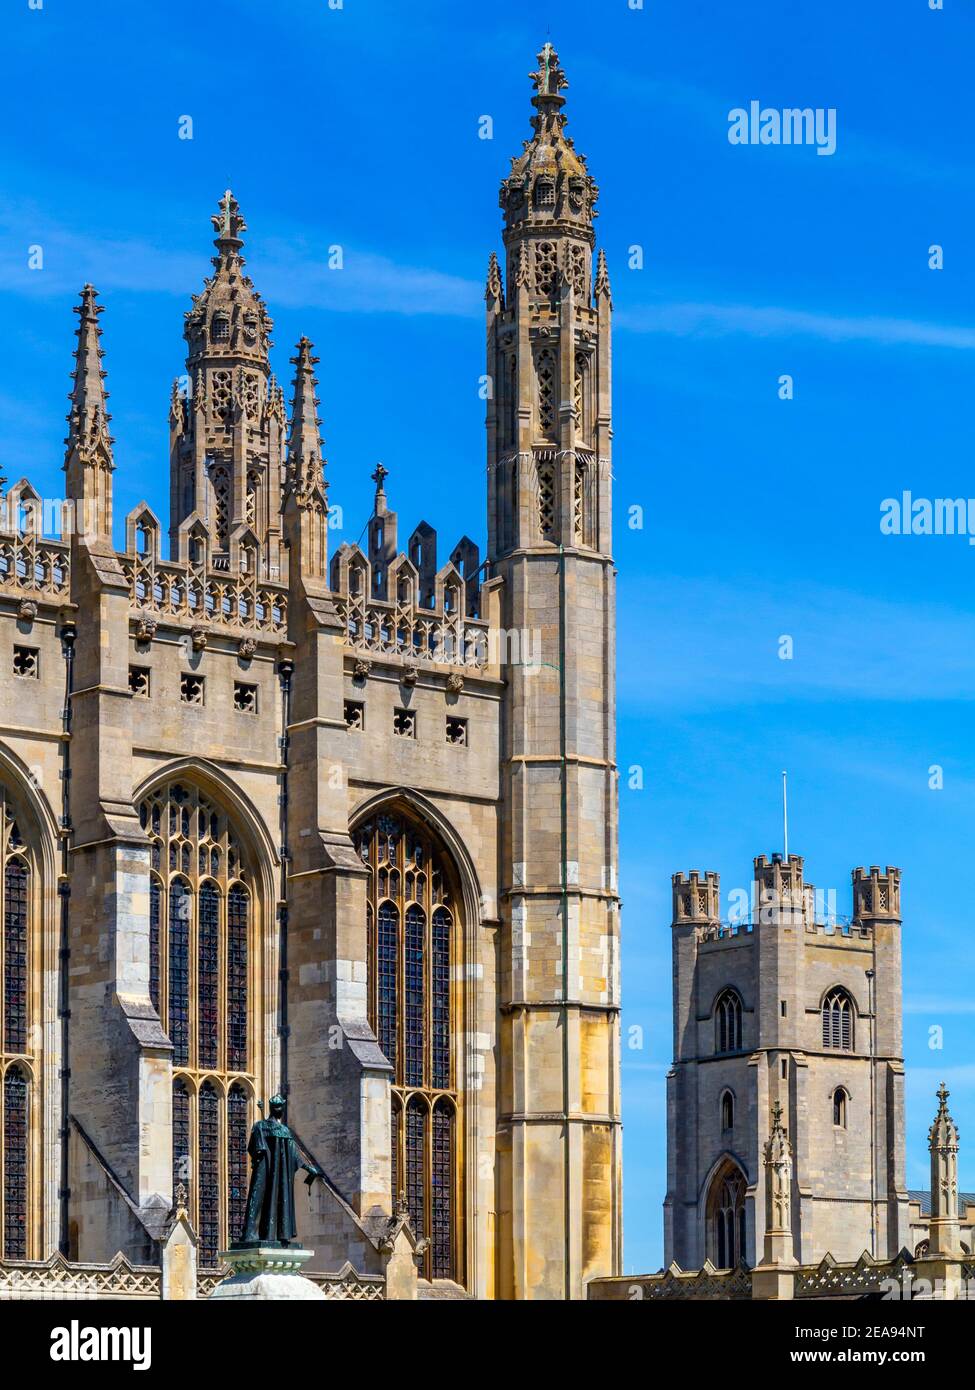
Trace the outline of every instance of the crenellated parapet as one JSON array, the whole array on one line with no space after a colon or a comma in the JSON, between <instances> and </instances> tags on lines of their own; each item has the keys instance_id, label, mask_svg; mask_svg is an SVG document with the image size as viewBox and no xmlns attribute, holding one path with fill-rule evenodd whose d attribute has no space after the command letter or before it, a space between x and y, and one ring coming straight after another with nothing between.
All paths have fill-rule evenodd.
<instances>
[{"instance_id":1,"label":"crenellated parapet","mask_svg":"<svg viewBox=\"0 0 975 1390\"><path fill-rule=\"evenodd\" d=\"M673 922L675 926L687 923L718 924L720 916L720 874L709 871L703 874L695 870L688 873L675 873L672 877Z\"/></svg>"},{"instance_id":2,"label":"crenellated parapet","mask_svg":"<svg viewBox=\"0 0 975 1390\"><path fill-rule=\"evenodd\" d=\"M855 920L864 923L875 920L899 921L901 917L900 888L901 869L889 866L883 871L877 865L869 868L856 868L852 873Z\"/></svg>"}]
</instances>

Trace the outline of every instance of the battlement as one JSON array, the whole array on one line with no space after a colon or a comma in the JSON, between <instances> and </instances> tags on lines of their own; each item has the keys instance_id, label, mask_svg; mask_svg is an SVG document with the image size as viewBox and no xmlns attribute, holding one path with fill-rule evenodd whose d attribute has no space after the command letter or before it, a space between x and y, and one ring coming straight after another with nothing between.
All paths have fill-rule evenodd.
<instances>
[{"instance_id":1,"label":"battlement","mask_svg":"<svg viewBox=\"0 0 975 1390\"><path fill-rule=\"evenodd\" d=\"M711 871L701 872L694 870L686 874L678 872L672 876L673 914L673 925L680 925L691 922L717 923L720 915L720 875Z\"/></svg>"},{"instance_id":2,"label":"battlement","mask_svg":"<svg viewBox=\"0 0 975 1390\"><path fill-rule=\"evenodd\" d=\"M729 940L752 931L755 926L792 927L838 940L860 941L871 936L876 920L900 920L900 870L889 867L883 872L876 866L853 870L853 916L838 913L835 890L820 890L804 880L804 860L800 855L773 856L760 855L753 860L754 874L750 897L743 889L730 893L732 908L727 918L721 917L720 876L713 872L672 875L673 924L693 923L700 924L699 940L711 942Z\"/></svg>"},{"instance_id":3,"label":"battlement","mask_svg":"<svg viewBox=\"0 0 975 1390\"><path fill-rule=\"evenodd\" d=\"M855 917L858 921L879 919L899 921L901 912L900 895L900 882L901 872L899 868L889 866L883 871L877 866L871 866L869 870L861 867L853 870L852 877Z\"/></svg>"}]
</instances>

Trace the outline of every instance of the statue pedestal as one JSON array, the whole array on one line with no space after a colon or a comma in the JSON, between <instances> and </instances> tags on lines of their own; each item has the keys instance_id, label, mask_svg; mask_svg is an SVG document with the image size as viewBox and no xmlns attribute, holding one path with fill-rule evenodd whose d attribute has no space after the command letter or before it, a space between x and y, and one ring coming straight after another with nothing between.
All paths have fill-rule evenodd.
<instances>
[{"instance_id":1,"label":"statue pedestal","mask_svg":"<svg viewBox=\"0 0 975 1390\"><path fill-rule=\"evenodd\" d=\"M270 1301L279 1300L326 1300L326 1295L322 1289L300 1273L301 1268L312 1257L313 1251L296 1248L257 1247L250 1249L235 1249L220 1252L220 1258L231 1266L231 1274L213 1290L209 1299Z\"/></svg>"}]
</instances>

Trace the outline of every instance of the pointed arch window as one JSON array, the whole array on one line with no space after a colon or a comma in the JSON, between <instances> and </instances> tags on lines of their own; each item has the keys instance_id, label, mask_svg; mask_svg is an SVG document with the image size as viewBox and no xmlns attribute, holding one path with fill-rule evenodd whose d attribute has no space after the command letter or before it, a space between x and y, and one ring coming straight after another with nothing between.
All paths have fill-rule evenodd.
<instances>
[{"instance_id":1,"label":"pointed arch window","mask_svg":"<svg viewBox=\"0 0 975 1390\"><path fill-rule=\"evenodd\" d=\"M369 1018L384 1054L392 1067L392 1193L404 1193L415 1233L429 1239L421 1270L426 1278L459 1279L461 1234L457 1203L460 1186L457 1123L459 1104L454 1043L456 1001L453 993L459 905L453 870L432 840L404 816L383 813L353 832L359 855L370 871L367 916Z\"/></svg>"},{"instance_id":2,"label":"pointed arch window","mask_svg":"<svg viewBox=\"0 0 975 1390\"><path fill-rule=\"evenodd\" d=\"M28 1254L29 1132L29 1083L26 1071L18 1063L8 1067L3 1075L2 1156L3 1239L2 1256L6 1259L26 1259Z\"/></svg>"},{"instance_id":3,"label":"pointed arch window","mask_svg":"<svg viewBox=\"0 0 975 1390\"><path fill-rule=\"evenodd\" d=\"M728 1158L712 1178L707 1203L707 1256L718 1269L735 1268L746 1262L746 1213L745 1208L746 1180L739 1166Z\"/></svg>"},{"instance_id":4,"label":"pointed arch window","mask_svg":"<svg viewBox=\"0 0 975 1390\"><path fill-rule=\"evenodd\" d=\"M843 988L836 988L829 992L822 1003L822 1044L824 1048L846 1051L852 1051L854 1046L854 1007L850 996Z\"/></svg>"},{"instance_id":5,"label":"pointed arch window","mask_svg":"<svg viewBox=\"0 0 975 1390\"><path fill-rule=\"evenodd\" d=\"M0 1258L23 1259L33 1256L32 1191L43 1178L39 1167L41 1136L39 1113L34 1113L33 1081L39 1059L36 1052L38 1029L33 1027L34 978L39 964L35 900L35 859L21 829L22 822L9 791L0 785L0 1022L0 1207Z\"/></svg>"},{"instance_id":6,"label":"pointed arch window","mask_svg":"<svg viewBox=\"0 0 975 1390\"><path fill-rule=\"evenodd\" d=\"M253 1012L251 976L256 926L252 870L235 829L226 814L194 786L176 781L153 792L140 804L140 821L150 840L150 994L173 1045L173 1147L174 1183L186 1186L189 1212L199 1235L201 1266L213 1266L219 1250L238 1235L241 1182L246 1189L246 1142L256 1085L256 1019Z\"/></svg>"},{"instance_id":7,"label":"pointed arch window","mask_svg":"<svg viewBox=\"0 0 975 1390\"><path fill-rule=\"evenodd\" d=\"M834 1089L832 1097L833 1119L834 1126L845 1129L848 1125L848 1092L841 1086Z\"/></svg>"},{"instance_id":8,"label":"pointed arch window","mask_svg":"<svg viewBox=\"0 0 975 1390\"><path fill-rule=\"evenodd\" d=\"M715 1049L717 1054L722 1054L740 1051L742 1047L742 1000L734 989L728 988L721 993L716 1001L714 1013L715 1025Z\"/></svg>"},{"instance_id":9,"label":"pointed arch window","mask_svg":"<svg viewBox=\"0 0 975 1390\"><path fill-rule=\"evenodd\" d=\"M730 1090L726 1090L721 1094L720 1106L721 1131L729 1131L734 1128L735 1106L734 1094Z\"/></svg>"}]
</instances>

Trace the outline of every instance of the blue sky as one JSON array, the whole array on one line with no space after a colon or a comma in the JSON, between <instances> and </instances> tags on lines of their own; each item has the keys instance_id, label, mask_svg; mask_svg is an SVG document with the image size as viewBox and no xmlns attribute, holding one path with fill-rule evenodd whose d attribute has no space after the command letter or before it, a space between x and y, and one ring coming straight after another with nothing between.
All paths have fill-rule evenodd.
<instances>
[{"instance_id":1,"label":"blue sky","mask_svg":"<svg viewBox=\"0 0 975 1390\"><path fill-rule=\"evenodd\" d=\"M182 315L208 268L211 212L229 181L248 221L247 264L276 321L275 366L283 382L300 333L316 341L331 488L353 540L369 514L371 469L382 458L405 534L424 516L449 548L464 531L484 540L482 285L489 252L500 247L499 181L529 132L529 70L549 31L568 72L570 129L602 189L598 232L609 259L615 298L616 480L625 1024L644 1028L645 1047L624 1057L626 1267L658 1268L665 1175L664 1080L670 1057L670 873L692 867L719 869L725 891L749 883L752 856L780 848L779 772L790 769L791 848L806 855L807 877L848 905L851 867L888 862L903 867L909 1185L927 1182L925 1136L938 1080L946 1076L963 1137L962 1184L975 1188L975 1104L972 846L975 553L963 537L882 537L879 503L905 489L925 498L973 495L969 407L975 355L970 67L975 18L960 0L932 13L926 0L738 0L647 0L642 11L621 0L496 0L490 5L391 0L215 1L176 10L158 0L8 2L2 26L6 56L0 156L0 287L6 345L0 391L2 471L58 496L76 292L90 278L101 292L116 453L116 517L144 497L166 514L168 389L182 367ZM768 106L835 107L838 150L730 146L727 112L754 99ZM345 271L327 270L328 246L344 247ZM44 270L27 270L28 246L44 247ZM944 270L928 269L928 246L944 245ZM794 637L794 660L778 660L780 635ZM494 140L477 138L481 115L494 117ZM778 399L781 375L794 377L795 399ZM628 269L630 246L644 248L644 270ZM928 789L931 765L944 767L944 789ZM627 788L631 767L643 768L643 791ZM644 509L642 530L627 526L631 506ZM931 1026L944 1028L942 1050L928 1047ZM177 138L185 114L195 138Z\"/></svg>"}]
</instances>

